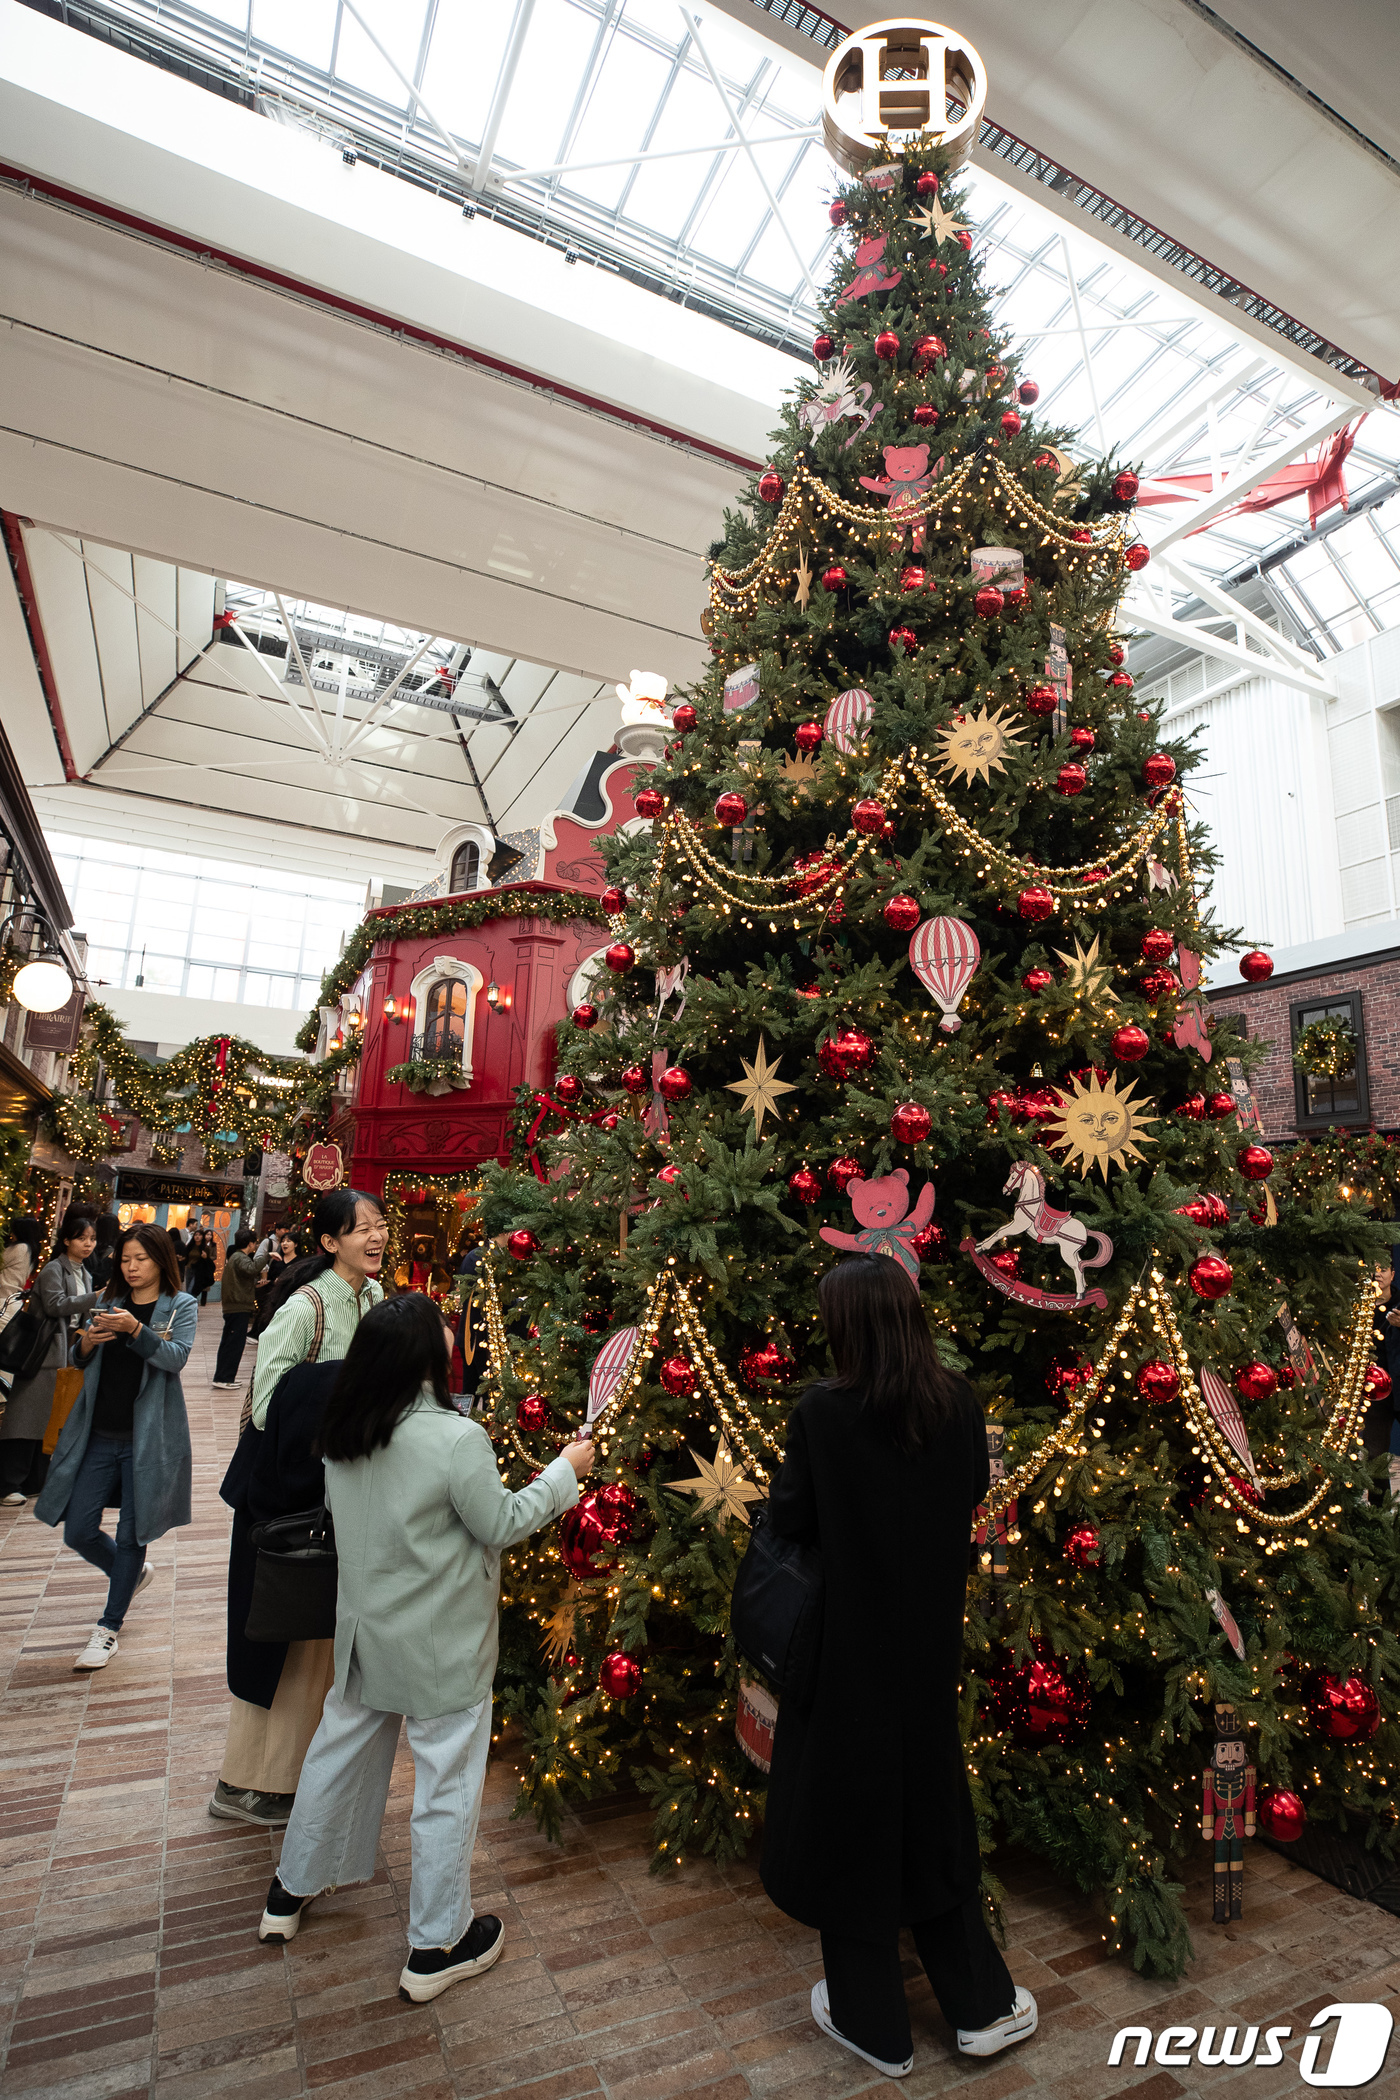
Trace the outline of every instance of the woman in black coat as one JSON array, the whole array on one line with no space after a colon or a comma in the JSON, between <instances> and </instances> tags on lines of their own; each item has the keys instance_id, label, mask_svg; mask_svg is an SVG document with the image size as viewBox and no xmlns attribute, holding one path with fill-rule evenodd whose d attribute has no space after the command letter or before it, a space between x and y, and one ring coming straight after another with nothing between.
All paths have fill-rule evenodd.
<instances>
[{"instance_id":1,"label":"woman in black coat","mask_svg":"<svg viewBox=\"0 0 1400 2100\"><path fill-rule=\"evenodd\" d=\"M984 1417L968 1386L938 1363L916 1285L891 1257L864 1255L847 1259L822 1279L819 1302L838 1375L805 1391L791 1417L785 1461L772 1487L769 1511L775 1533L819 1548L826 1590L819 1660L811 1704L779 1703L760 1872L769 1896L783 1911L821 1932L825 1978L812 1989L812 2015L827 2034L892 2078L912 2069L912 2039L900 1968L899 1930L907 1927L962 2053L987 2056L1035 2032L1036 2001L1015 1985L988 1931L980 1893L980 1856L957 1716L973 1510L987 1491L989 1472Z\"/></svg>"}]
</instances>

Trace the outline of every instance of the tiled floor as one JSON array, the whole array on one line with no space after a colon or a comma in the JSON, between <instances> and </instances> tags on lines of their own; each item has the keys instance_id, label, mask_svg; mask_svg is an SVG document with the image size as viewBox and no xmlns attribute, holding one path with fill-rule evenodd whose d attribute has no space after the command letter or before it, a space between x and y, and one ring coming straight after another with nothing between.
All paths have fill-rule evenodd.
<instances>
[{"instance_id":1,"label":"tiled floor","mask_svg":"<svg viewBox=\"0 0 1400 2100\"><path fill-rule=\"evenodd\" d=\"M0 1995L0 2029L9 2024L4 2093L81 2100L198 2100L220 2093L270 2100L326 2089L351 2100L512 2095L517 2100L790 2094L796 2100L929 2093L974 2084L980 2100L1019 2094L1095 2100L1130 2089L1145 2100L1195 2093L1266 2097L1300 2089L1296 2058L1311 2014L1334 1999L1390 1999L1400 1990L1400 1922L1337 1893L1263 1848L1252 1848L1244 1926L1211 1926L1202 1847L1193 1852L1191 1903L1197 1958L1180 1985L1151 1985L1102 1957L1091 1909L1025 1861L1009 1869L1012 1970L1038 1995L1042 2028L1033 2042L981 2066L957 2057L925 1986L912 1983L917 2067L901 2086L874 2076L813 2029L806 1999L820 1968L816 1937L772 1909L749 1866L723 1874L692 1864L664 1882L648 1873L645 1816L621 1804L571 1822L561 1849L513 1820L509 1759L493 1767L474 1868L474 1900L506 1918L507 1952L495 1970L420 2010L397 1998L406 1911L411 1764L401 1755L375 1883L325 1899L290 1949L259 1947L253 1932L278 1842L206 1816L225 1731L223 1640L226 1515L216 1491L235 1432L238 1398L208 1390L219 1320L206 1312L187 1383L196 1454L196 1523L154 1549L161 1572L131 1614L117 1660L96 1678L74 1676L70 1662L100 1608L101 1583L25 1510L0 1520ZM1107 2065L1114 2030L1133 2021L1153 2027L1292 2024L1287 2060L1275 2070ZM1399 2042L1367 2100L1400 2096Z\"/></svg>"}]
</instances>

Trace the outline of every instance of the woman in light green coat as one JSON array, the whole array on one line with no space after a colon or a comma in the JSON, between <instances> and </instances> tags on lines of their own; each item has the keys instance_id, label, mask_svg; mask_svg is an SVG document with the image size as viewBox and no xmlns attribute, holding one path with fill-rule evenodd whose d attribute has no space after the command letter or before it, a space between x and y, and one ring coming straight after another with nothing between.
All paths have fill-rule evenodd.
<instances>
[{"instance_id":1,"label":"woman in light green coat","mask_svg":"<svg viewBox=\"0 0 1400 2100\"><path fill-rule=\"evenodd\" d=\"M491 1732L491 1692L497 1657L500 1553L573 1506L594 1456L592 1443L574 1442L519 1492L504 1488L487 1432L454 1408L449 1393L448 1329L430 1299L406 1292L367 1312L351 1342L322 1426L327 1505L333 1517L339 1564L334 1684L309 1751L260 1926L259 1938L293 1938L310 1899L324 1890L371 1879L402 1717L415 1763L408 1960L399 1980L402 1994L421 2003L496 1962L504 1943L500 1918L472 1915L470 1869Z\"/></svg>"}]
</instances>

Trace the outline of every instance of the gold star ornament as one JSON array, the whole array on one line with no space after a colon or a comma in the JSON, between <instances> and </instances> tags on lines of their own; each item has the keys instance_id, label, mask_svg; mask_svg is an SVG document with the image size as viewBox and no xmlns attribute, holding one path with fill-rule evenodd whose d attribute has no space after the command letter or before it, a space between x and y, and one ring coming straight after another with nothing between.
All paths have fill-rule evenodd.
<instances>
[{"instance_id":1,"label":"gold star ornament","mask_svg":"<svg viewBox=\"0 0 1400 2100\"><path fill-rule=\"evenodd\" d=\"M696 1476L688 1480L667 1483L671 1491L695 1495L700 1513L719 1508L726 1519L733 1517L748 1521L747 1503L762 1499L762 1493L733 1461L725 1438L720 1436L713 1462L708 1461L689 1448L689 1454L699 1470Z\"/></svg>"},{"instance_id":2,"label":"gold star ornament","mask_svg":"<svg viewBox=\"0 0 1400 2100\"><path fill-rule=\"evenodd\" d=\"M1005 772L1003 760L1006 753L1019 747L1019 736L1004 719L1009 710L1000 707L993 713L983 708L959 716L940 730L939 768L952 780L960 776L970 785L975 777L988 783L991 771Z\"/></svg>"},{"instance_id":3,"label":"gold star ornament","mask_svg":"<svg viewBox=\"0 0 1400 2100\"><path fill-rule=\"evenodd\" d=\"M728 1083L726 1090L737 1092L745 1109L753 1113L756 1139L760 1137L764 1114L778 1112L778 1098L787 1092L796 1090L794 1084L777 1079L776 1074L781 1062L781 1056L768 1062L764 1039L761 1034L753 1063L741 1057L745 1077L741 1081Z\"/></svg>"},{"instance_id":4,"label":"gold star ornament","mask_svg":"<svg viewBox=\"0 0 1400 2100\"><path fill-rule=\"evenodd\" d=\"M797 562L795 571L796 583L794 596L797 606L805 611L809 603L812 588L813 572L808 560L805 548L799 544Z\"/></svg>"},{"instance_id":5,"label":"gold star ornament","mask_svg":"<svg viewBox=\"0 0 1400 2100\"><path fill-rule=\"evenodd\" d=\"M1065 1165L1076 1167L1083 1179L1097 1166L1106 1182L1109 1165L1123 1166L1128 1160L1145 1158L1136 1141L1155 1142L1146 1134L1156 1118L1141 1113L1150 1104L1134 1099L1132 1083L1120 1093L1117 1073L1110 1074L1105 1085L1092 1070L1087 1087L1077 1075L1072 1075L1068 1088L1053 1089L1060 1107L1057 1119L1063 1127L1058 1135L1051 1134L1053 1125L1047 1125L1046 1145L1066 1153Z\"/></svg>"},{"instance_id":6,"label":"gold star ornament","mask_svg":"<svg viewBox=\"0 0 1400 2100\"><path fill-rule=\"evenodd\" d=\"M918 208L908 215L906 222L914 225L922 232L933 237L938 245L964 231L971 231L969 227L958 221L943 206L936 195L927 206Z\"/></svg>"},{"instance_id":7,"label":"gold star ornament","mask_svg":"<svg viewBox=\"0 0 1400 2100\"><path fill-rule=\"evenodd\" d=\"M1073 954L1063 951L1055 951L1058 958L1066 966L1067 982L1070 989L1082 993L1086 998L1094 999L1106 990L1111 974L1111 966L1099 961L1099 939L1096 935L1086 952L1076 935Z\"/></svg>"}]
</instances>

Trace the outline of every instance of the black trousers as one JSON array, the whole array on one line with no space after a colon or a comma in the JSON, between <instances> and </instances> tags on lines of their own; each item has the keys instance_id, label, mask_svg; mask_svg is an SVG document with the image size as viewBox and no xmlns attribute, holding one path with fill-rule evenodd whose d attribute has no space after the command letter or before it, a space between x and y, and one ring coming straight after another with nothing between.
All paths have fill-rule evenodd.
<instances>
[{"instance_id":1,"label":"black trousers","mask_svg":"<svg viewBox=\"0 0 1400 2100\"><path fill-rule=\"evenodd\" d=\"M846 2038L887 2063L904 2063L912 2053L912 2038L904 1988L897 1929L876 1942L823 1931L821 1941L832 2023ZM980 1894L960 1906L909 1927L920 1959L949 2026L968 2030L987 2026L1013 2009L1016 1987L986 1924Z\"/></svg>"},{"instance_id":2,"label":"black trousers","mask_svg":"<svg viewBox=\"0 0 1400 2100\"><path fill-rule=\"evenodd\" d=\"M42 1439L0 1439L0 1493L21 1492L27 1495L36 1495L42 1487L47 1474L49 1461L42 1455Z\"/></svg>"},{"instance_id":3,"label":"black trousers","mask_svg":"<svg viewBox=\"0 0 1400 2100\"><path fill-rule=\"evenodd\" d=\"M252 1315L243 1313L224 1314L214 1373L214 1383L233 1383L236 1378Z\"/></svg>"}]
</instances>

